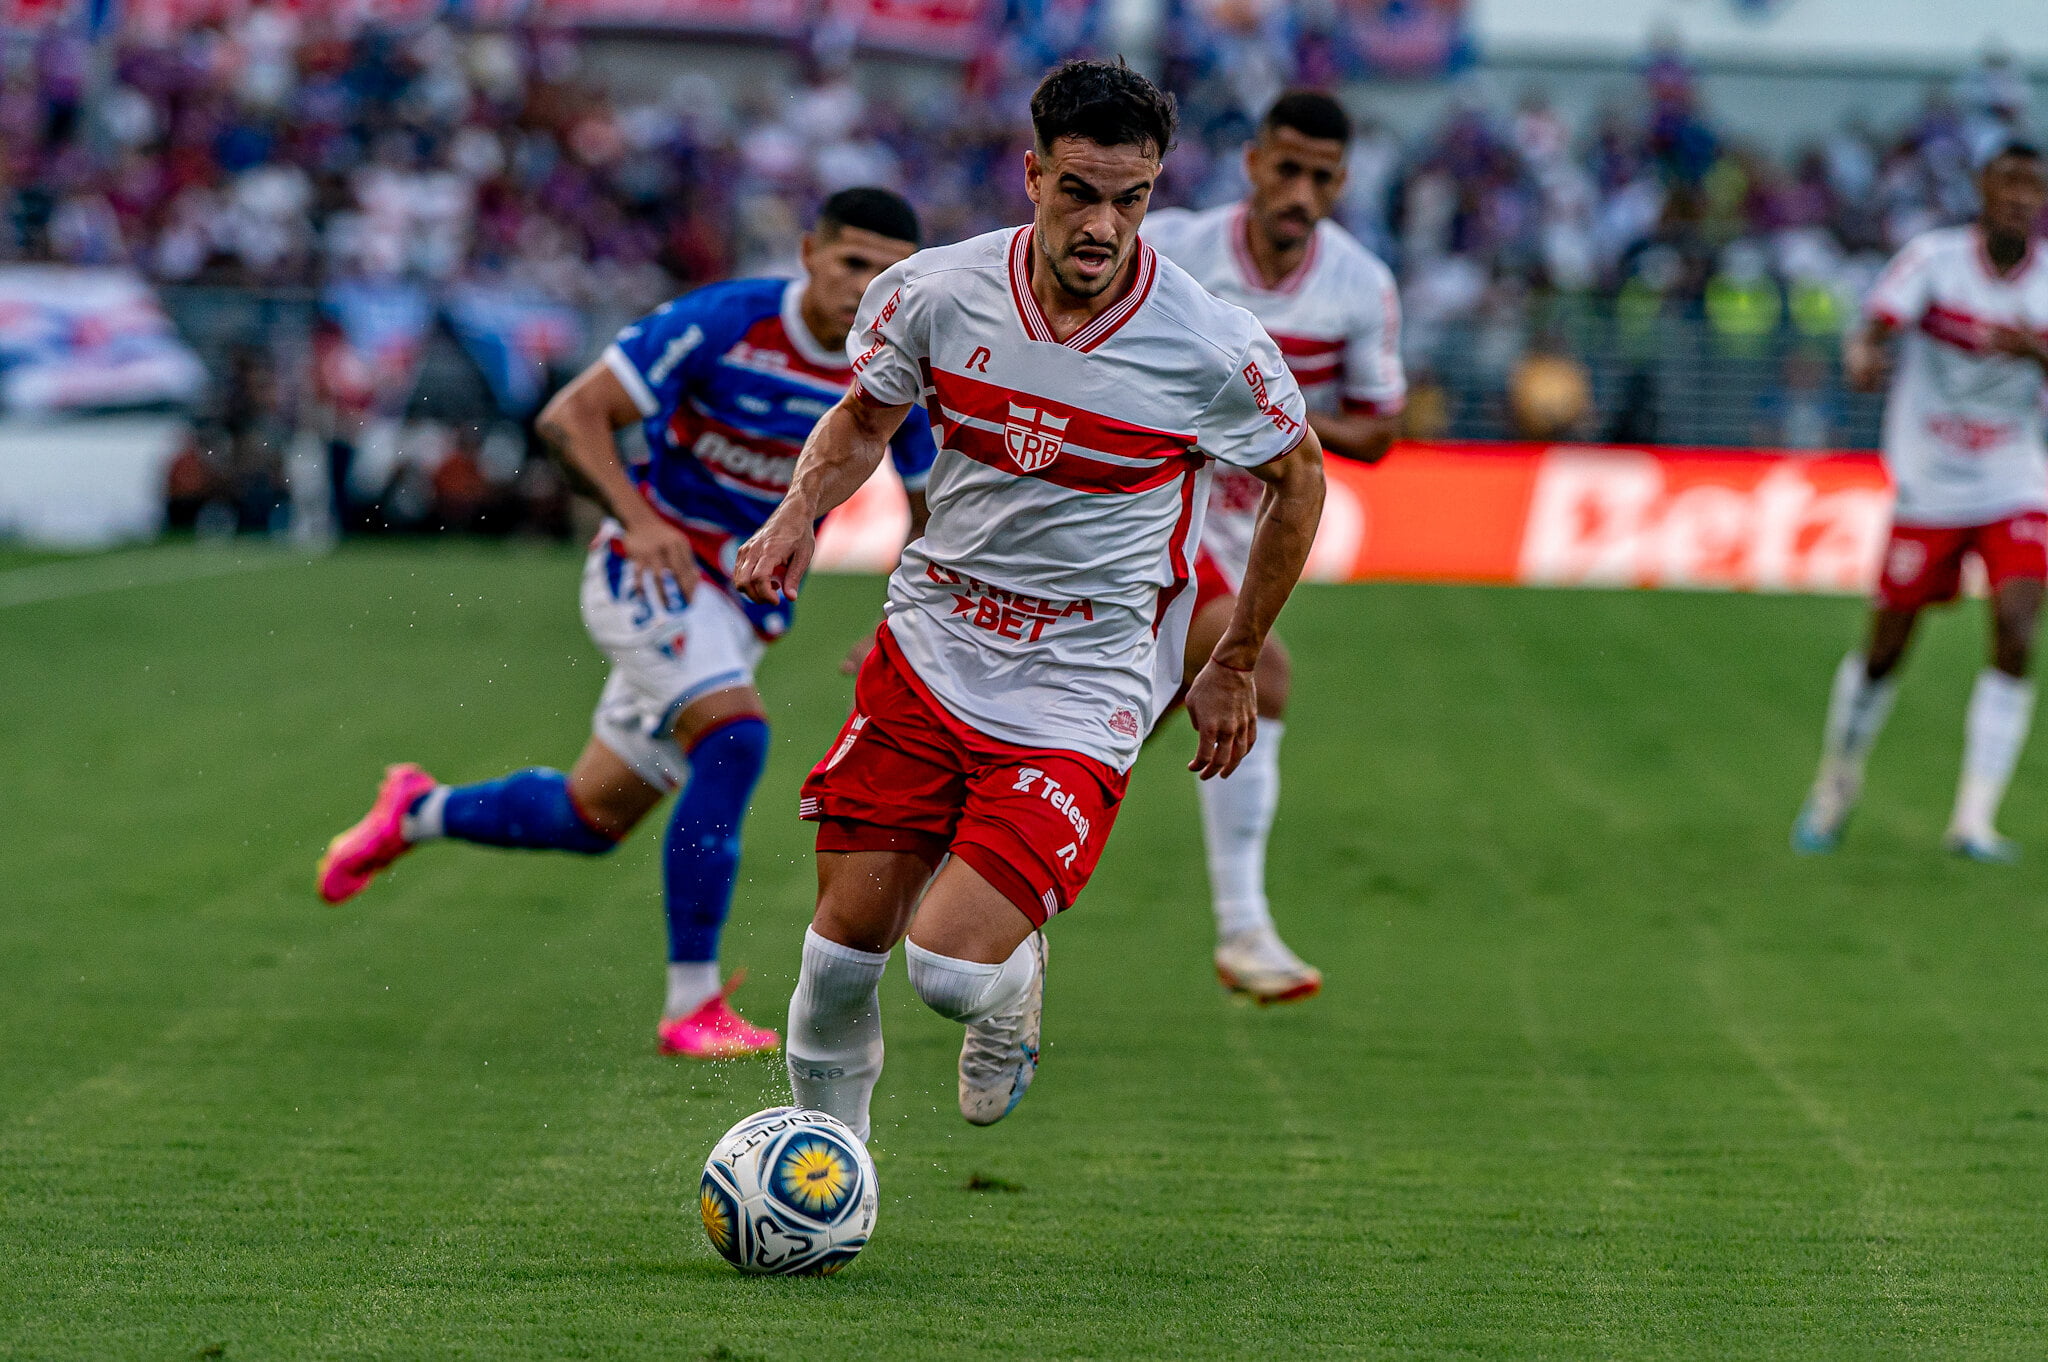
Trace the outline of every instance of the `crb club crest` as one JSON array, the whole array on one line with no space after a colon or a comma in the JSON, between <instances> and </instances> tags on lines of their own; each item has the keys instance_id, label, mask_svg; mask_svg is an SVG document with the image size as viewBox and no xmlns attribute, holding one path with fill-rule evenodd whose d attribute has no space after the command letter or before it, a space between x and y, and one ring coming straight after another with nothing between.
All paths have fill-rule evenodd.
<instances>
[{"instance_id":1,"label":"crb club crest","mask_svg":"<svg viewBox=\"0 0 2048 1362\"><path fill-rule=\"evenodd\" d=\"M1038 410L1010 403L1009 420L1005 427L1007 451L1022 472L1029 474L1049 466L1059 455L1069 418L1055 415L1050 409Z\"/></svg>"}]
</instances>

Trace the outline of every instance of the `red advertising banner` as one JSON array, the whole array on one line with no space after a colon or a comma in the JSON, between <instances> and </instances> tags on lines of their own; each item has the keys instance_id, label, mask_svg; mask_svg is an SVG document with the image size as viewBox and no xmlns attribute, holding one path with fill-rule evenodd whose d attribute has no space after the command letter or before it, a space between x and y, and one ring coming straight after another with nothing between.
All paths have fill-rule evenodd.
<instances>
[{"instance_id":1,"label":"red advertising banner","mask_svg":"<svg viewBox=\"0 0 2048 1362\"><path fill-rule=\"evenodd\" d=\"M1857 593L1869 588L1884 544L1891 501L1889 482L1877 457L1863 452L1793 457L1773 451L1406 442L1375 468L1330 459L1328 500L1307 576L1320 582L1382 579L1559 586ZM908 520L902 493L885 471L828 521L819 547L821 568L875 572L892 566Z\"/></svg>"}]
</instances>

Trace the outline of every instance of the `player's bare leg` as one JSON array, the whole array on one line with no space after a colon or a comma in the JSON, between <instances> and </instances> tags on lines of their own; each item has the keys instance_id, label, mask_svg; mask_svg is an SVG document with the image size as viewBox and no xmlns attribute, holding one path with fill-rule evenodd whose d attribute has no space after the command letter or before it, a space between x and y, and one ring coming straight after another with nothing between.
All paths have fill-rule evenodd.
<instances>
[{"instance_id":1,"label":"player's bare leg","mask_svg":"<svg viewBox=\"0 0 2048 1362\"><path fill-rule=\"evenodd\" d=\"M1873 611L1865 651L1846 655L1836 670L1824 732L1823 754L1816 779L1793 827L1793 849L1805 854L1829 853L1838 846L1848 820L1860 798L1866 763L1891 709L1896 692L1896 673L1904 658L1918 620L1919 611L1879 608Z\"/></svg>"},{"instance_id":2,"label":"player's bare leg","mask_svg":"<svg viewBox=\"0 0 2048 1362\"><path fill-rule=\"evenodd\" d=\"M2043 582L2024 578L2004 582L1991 601L1992 664L1978 674L1967 710L1965 752L1954 811L1945 841L1951 851L1975 860L2002 864L2017 859L2017 846L1996 831L1996 814L2030 730L2035 688L2028 678L2032 648L2044 596Z\"/></svg>"},{"instance_id":3,"label":"player's bare leg","mask_svg":"<svg viewBox=\"0 0 2048 1362\"><path fill-rule=\"evenodd\" d=\"M1267 844L1277 810L1280 783L1279 754L1291 684L1291 660L1278 637L1269 637L1256 665L1259 725L1256 745L1232 775L1198 783L1217 936L1215 967L1224 986L1268 1004L1314 997L1321 987L1321 973L1301 960L1281 939L1272 920L1265 885ZM1190 683L1222 636L1237 602L1233 595L1208 601L1190 624L1184 676Z\"/></svg>"}]
</instances>

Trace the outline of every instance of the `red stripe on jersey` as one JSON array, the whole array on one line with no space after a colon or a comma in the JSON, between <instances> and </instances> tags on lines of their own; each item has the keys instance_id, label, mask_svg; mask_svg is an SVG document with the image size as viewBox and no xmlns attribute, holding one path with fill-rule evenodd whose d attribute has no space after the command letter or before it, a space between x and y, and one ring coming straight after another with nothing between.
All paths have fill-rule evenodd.
<instances>
[{"instance_id":1,"label":"red stripe on jersey","mask_svg":"<svg viewBox=\"0 0 2048 1362\"><path fill-rule=\"evenodd\" d=\"M1334 378L1341 370L1341 361L1335 358L1325 360L1305 361L1287 360L1285 365L1299 383L1318 383Z\"/></svg>"},{"instance_id":2,"label":"red stripe on jersey","mask_svg":"<svg viewBox=\"0 0 2048 1362\"><path fill-rule=\"evenodd\" d=\"M1930 337L1973 354L1981 354L1988 350L1989 323L1966 312L1938 304L1930 304L1920 319L1920 327Z\"/></svg>"},{"instance_id":3,"label":"red stripe on jersey","mask_svg":"<svg viewBox=\"0 0 2048 1362\"><path fill-rule=\"evenodd\" d=\"M1405 409L1405 398L1384 402L1346 396L1342 400L1342 408L1345 413L1375 417L1390 417L1398 415Z\"/></svg>"},{"instance_id":4,"label":"red stripe on jersey","mask_svg":"<svg viewBox=\"0 0 2048 1362\"><path fill-rule=\"evenodd\" d=\"M1311 338L1271 333L1271 337L1283 355L1290 359L1334 356L1343 350L1346 342L1343 338L1333 339Z\"/></svg>"},{"instance_id":5,"label":"red stripe on jersey","mask_svg":"<svg viewBox=\"0 0 2048 1362\"><path fill-rule=\"evenodd\" d=\"M1160 591L1156 604L1152 632L1156 636L1170 607L1186 587L1191 576L1186 553L1186 543L1193 515L1195 478L1189 475L1182 483L1180 513L1169 541L1169 561L1174 573L1173 581Z\"/></svg>"},{"instance_id":6,"label":"red stripe on jersey","mask_svg":"<svg viewBox=\"0 0 2048 1362\"><path fill-rule=\"evenodd\" d=\"M727 352L739 362L786 369L792 373L839 385L846 384L850 373L850 365L819 365L805 358L790 338L778 314L760 319L750 326L738 344Z\"/></svg>"},{"instance_id":7,"label":"red stripe on jersey","mask_svg":"<svg viewBox=\"0 0 2048 1362\"><path fill-rule=\"evenodd\" d=\"M1070 455L1097 469L1114 469L1123 477L1146 477L1166 467L1197 466L1201 458L1194 454L1194 435L1151 428L1001 385L933 367L931 384L938 393L938 416L949 430L976 430L957 419L968 415L996 426L1007 426L1015 419L1011 408L1026 408L1063 423L1060 454L1055 467L1068 458L1067 443L1123 459L1163 459L1166 464L1132 469L1079 455ZM980 432L1000 444L998 432ZM1130 492L1134 487L1105 487L1116 492Z\"/></svg>"}]
</instances>

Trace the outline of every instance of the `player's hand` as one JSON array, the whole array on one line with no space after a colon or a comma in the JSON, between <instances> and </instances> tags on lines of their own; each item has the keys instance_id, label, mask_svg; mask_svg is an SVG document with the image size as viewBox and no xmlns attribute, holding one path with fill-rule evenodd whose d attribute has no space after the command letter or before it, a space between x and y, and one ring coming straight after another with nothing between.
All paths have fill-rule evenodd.
<instances>
[{"instance_id":1,"label":"player's hand","mask_svg":"<svg viewBox=\"0 0 2048 1362\"><path fill-rule=\"evenodd\" d=\"M766 606L797 598L799 588L816 550L815 533L808 519L784 515L779 511L739 549L733 580L736 588L749 599Z\"/></svg>"},{"instance_id":2,"label":"player's hand","mask_svg":"<svg viewBox=\"0 0 2048 1362\"><path fill-rule=\"evenodd\" d=\"M1865 336L1857 335L1848 340L1843 349L1843 369L1845 378L1851 387L1859 391L1870 392L1878 391L1883 385L1888 367L1888 359L1885 349Z\"/></svg>"},{"instance_id":3,"label":"player's hand","mask_svg":"<svg viewBox=\"0 0 2048 1362\"><path fill-rule=\"evenodd\" d=\"M690 600L699 576L693 549L684 532L660 518L650 515L638 524L624 527L621 540L624 553L633 565L640 587L655 595L655 585L665 580L673 583L683 600Z\"/></svg>"},{"instance_id":4,"label":"player's hand","mask_svg":"<svg viewBox=\"0 0 2048 1362\"><path fill-rule=\"evenodd\" d=\"M1187 692L1186 709L1198 735L1198 749L1188 768L1202 779L1231 775L1256 741L1257 703L1254 673L1224 666L1212 659L1204 665Z\"/></svg>"},{"instance_id":5,"label":"player's hand","mask_svg":"<svg viewBox=\"0 0 2048 1362\"><path fill-rule=\"evenodd\" d=\"M840 670L843 675L856 675L867 658L877 644L879 625L860 636L850 648L840 664Z\"/></svg>"}]
</instances>

